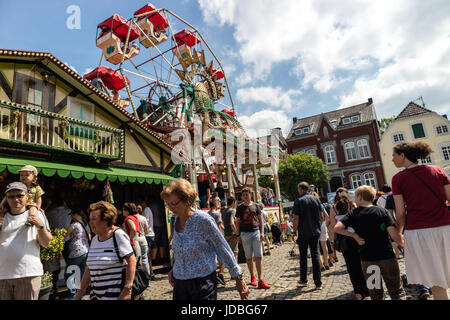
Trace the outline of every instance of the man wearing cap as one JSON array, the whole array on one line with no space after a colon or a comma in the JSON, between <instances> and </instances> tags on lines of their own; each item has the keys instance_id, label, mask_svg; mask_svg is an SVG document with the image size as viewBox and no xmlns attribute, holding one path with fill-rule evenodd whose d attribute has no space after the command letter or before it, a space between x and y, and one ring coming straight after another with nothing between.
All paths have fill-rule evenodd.
<instances>
[{"instance_id":1,"label":"man wearing cap","mask_svg":"<svg viewBox=\"0 0 450 320\"><path fill-rule=\"evenodd\" d=\"M5 193L8 207L8 211L4 217L0 217L0 300L37 300L40 288L41 280L43 273L43 268L40 259L40 246L47 247L52 238L49 228L47 220L42 212L38 211L34 214L30 213L26 210L26 204L29 197L27 186L20 182L13 182L8 185ZM28 227L27 222L33 225Z\"/></svg>"}]
</instances>

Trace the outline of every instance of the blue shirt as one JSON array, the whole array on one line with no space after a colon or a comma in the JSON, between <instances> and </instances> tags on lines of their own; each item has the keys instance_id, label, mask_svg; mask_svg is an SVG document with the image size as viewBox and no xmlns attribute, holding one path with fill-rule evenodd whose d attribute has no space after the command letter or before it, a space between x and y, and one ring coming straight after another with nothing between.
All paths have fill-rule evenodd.
<instances>
[{"instance_id":1,"label":"blue shirt","mask_svg":"<svg viewBox=\"0 0 450 320\"><path fill-rule=\"evenodd\" d=\"M196 210L192 216L187 220L183 233L179 233L174 230L172 249L174 253L174 258L173 275L175 279L184 280L198 278L208 276L216 270L217 266L217 257L220 259L230 272L231 277L236 277L241 273L241 269L236 260L234 255L224 237L219 230L214 220L209 214Z\"/></svg>"}]
</instances>

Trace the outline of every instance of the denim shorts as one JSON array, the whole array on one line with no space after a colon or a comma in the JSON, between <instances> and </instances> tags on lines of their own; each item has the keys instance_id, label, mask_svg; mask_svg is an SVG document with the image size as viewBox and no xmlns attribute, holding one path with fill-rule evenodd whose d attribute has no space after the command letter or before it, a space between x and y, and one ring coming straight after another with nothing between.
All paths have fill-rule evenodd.
<instances>
[{"instance_id":1,"label":"denim shorts","mask_svg":"<svg viewBox=\"0 0 450 320\"><path fill-rule=\"evenodd\" d=\"M257 231L251 232L241 232L240 234L242 242L242 245L244 249L246 259L258 258L262 258L263 254L262 251L262 244L260 236L260 232L258 229Z\"/></svg>"}]
</instances>

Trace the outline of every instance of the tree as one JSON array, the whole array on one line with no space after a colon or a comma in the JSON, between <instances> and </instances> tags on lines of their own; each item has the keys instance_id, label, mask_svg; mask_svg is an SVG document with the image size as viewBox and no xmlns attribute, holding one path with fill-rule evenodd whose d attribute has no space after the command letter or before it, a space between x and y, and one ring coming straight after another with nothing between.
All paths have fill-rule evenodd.
<instances>
[{"instance_id":1,"label":"tree","mask_svg":"<svg viewBox=\"0 0 450 320\"><path fill-rule=\"evenodd\" d=\"M258 182L259 186L261 187L265 187L269 186L273 191L275 187L274 184L273 177L270 175L259 175Z\"/></svg>"},{"instance_id":2,"label":"tree","mask_svg":"<svg viewBox=\"0 0 450 320\"><path fill-rule=\"evenodd\" d=\"M395 120L395 116L391 116L393 117L386 118L382 118L380 121L380 131L381 135L384 134L385 130L388 128L391 123L391 122Z\"/></svg>"},{"instance_id":3,"label":"tree","mask_svg":"<svg viewBox=\"0 0 450 320\"><path fill-rule=\"evenodd\" d=\"M328 168L321 159L312 155L304 153L300 153L293 155L288 155L286 163L280 162L279 172L278 173L281 192L287 196L291 200L298 198L298 191L297 187L298 183L305 181L316 186L320 186L328 182L329 178Z\"/></svg>"}]
</instances>

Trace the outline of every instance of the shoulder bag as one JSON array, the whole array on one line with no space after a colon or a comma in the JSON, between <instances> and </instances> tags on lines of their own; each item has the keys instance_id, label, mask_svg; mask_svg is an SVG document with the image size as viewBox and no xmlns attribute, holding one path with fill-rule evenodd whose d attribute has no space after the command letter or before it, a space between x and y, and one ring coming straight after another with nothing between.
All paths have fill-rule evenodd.
<instances>
[{"instance_id":1,"label":"shoulder bag","mask_svg":"<svg viewBox=\"0 0 450 320\"><path fill-rule=\"evenodd\" d=\"M138 258L136 265L136 269L133 283L131 297L132 299L142 294L149 285L150 278L147 272L142 264ZM113 236L114 247L115 251L120 263L123 263L123 259L124 258L120 257L117 241L115 235L115 230ZM121 290L124 287L126 278L126 268L124 268L122 272L122 277ZM134 248L133 251L134 253Z\"/></svg>"},{"instance_id":2,"label":"shoulder bag","mask_svg":"<svg viewBox=\"0 0 450 320\"><path fill-rule=\"evenodd\" d=\"M446 201L441 200L433 190L413 171L407 168L406 169L406 170L414 175L429 191L433 194L436 199L438 199L441 204L450 211L450 207L444 202Z\"/></svg>"}]
</instances>

